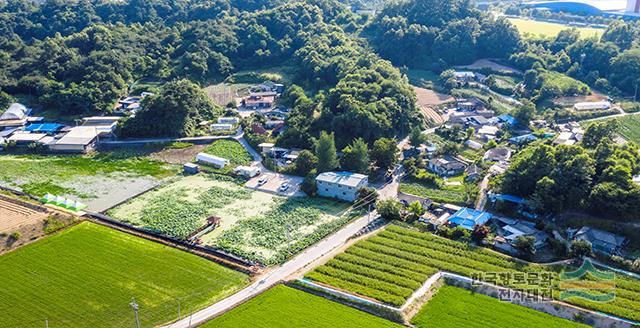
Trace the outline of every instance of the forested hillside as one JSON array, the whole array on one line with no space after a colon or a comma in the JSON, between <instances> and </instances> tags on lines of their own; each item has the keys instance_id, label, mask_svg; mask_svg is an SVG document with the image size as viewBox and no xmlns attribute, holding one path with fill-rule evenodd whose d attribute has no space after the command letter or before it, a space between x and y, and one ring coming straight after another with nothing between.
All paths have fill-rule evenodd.
<instances>
[{"instance_id":1,"label":"forested hillside","mask_svg":"<svg viewBox=\"0 0 640 328\"><path fill-rule=\"evenodd\" d=\"M347 141L364 134L373 137L395 135L396 131L407 130L408 118L415 115L414 94L398 70L370 51L353 31L362 18L351 13L345 5L329 0L292 2L270 9L274 1L205 1L195 0L171 1L48 1L41 5L12 0L0 6L0 77L0 89L8 93L34 96L40 106L66 114L108 113L119 96L125 94L130 83L141 78L170 80L185 79L202 84L222 80L235 71L268 67L284 63L293 64L296 83L320 91L323 95L313 100L314 117L323 122L331 122L336 134ZM317 135L313 120L306 119L295 127ZM132 131L130 135L149 135ZM186 135L185 131L179 131L178 135Z\"/></svg>"}]
</instances>

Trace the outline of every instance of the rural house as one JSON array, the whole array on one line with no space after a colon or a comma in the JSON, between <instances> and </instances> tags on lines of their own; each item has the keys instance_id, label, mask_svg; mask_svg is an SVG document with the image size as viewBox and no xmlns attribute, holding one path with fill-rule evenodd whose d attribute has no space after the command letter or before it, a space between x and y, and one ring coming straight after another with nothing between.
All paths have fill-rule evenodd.
<instances>
[{"instance_id":1,"label":"rural house","mask_svg":"<svg viewBox=\"0 0 640 328\"><path fill-rule=\"evenodd\" d=\"M483 225L491 219L492 215L489 213L468 208L461 208L448 219L448 224L454 227L460 226L468 230L473 230L474 226L479 225Z\"/></svg>"},{"instance_id":2,"label":"rural house","mask_svg":"<svg viewBox=\"0 0 640 328\"><path fill-rule=\"evenodd\" d=\"M325 197L338 199L351 202L356 200L358 191L360 189L368 186L368 176L362 174L347 172L325 172L318 175L316 178L317 193L321 196Z\"/></svg>"},{"instance_id":3,"label":"rural house","mask_svg":"<svg viewBox=\"0 0 640 328\"><path fill-rule=\"evenodd\" d=\"M268 109L272 107L274 103L277 94L274 92L261 92L257 93L254 93L242 99L242 106L245 108L254 110L263 109Z\"/></svg>"},{"instance_id":4,"label":"rural house","mask_svg":"<svg viewBox=\"0 0 640 328\"><path fill-rule=\"evenodd\" d=\"M511 158L512 152L510 148L504 147L498 147L496 148L490 149L486 151L483 157L484 162L485 161L496 162L500 162L507 161Z\"/></svg>"},{"instance_id":5,"label":"rural house","mask_svg":"<svg viewBox=\"0 0 640 328\"><path fill-rule=\"evenodd\" d=\"M460 160L451 156L446 156L438 158L431 159L428 164L428 169L433 172L441 176L453 176L461 174L466 170L467 164Z\"/></svg>"},{"instance_id":6,"label":"rural house","mask_svg":"<svg viewBox=\"0 0 640 328\"><path fill-rule=\"evenodd\" d=\"M573 240L584 240L591 244L593 251L608 255L608 256L615 255L619 255L623 246L629 241L626 238L615 234L585 226L578 230L573 236Z\"/></svg>"}]
</instances>

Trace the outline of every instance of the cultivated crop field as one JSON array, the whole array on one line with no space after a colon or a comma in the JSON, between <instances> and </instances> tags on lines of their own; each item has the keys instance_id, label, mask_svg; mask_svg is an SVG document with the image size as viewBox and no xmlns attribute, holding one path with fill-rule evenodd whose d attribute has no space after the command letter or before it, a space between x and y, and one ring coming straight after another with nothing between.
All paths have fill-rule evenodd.
<instances>
[{"instance_id":1,"label":"cultivated crop field","mask_svg":"<svg viewBox=\"0 0 640 328\"><path fill-rule=\"evenodd\" d=\"M547 22L515 18L509 18L509 21L519 30L520 34L528 34L532 36L536 36L542 35L545 37L555 37L560 31L572 28L571 26ZM580 33L582 38L587 38L595 36L600 37L604 31L604 29L591 28L585 27L577 28Z\"/></svg>"},{"instance_id":2,"label":"cultivated crop field","mask_svg":"<svg viewBox=\"0 0 640 328\"><path fill-rule=\"evenodd\" d=\"M266 328L281 327L330 327L355 328L366 327L370 328L395 327L403 327L397 324L350 307L283 285L278 285L216 319L213 320L202 326L211 328L238 327L262 327Z\"/></svg>"},{"instance_id":3,"label":"cultivated crop field","mask_svg":"<svg viewBox=\"0 0 640 328\"><path fill-rule=\"evenodd\" d=\"M470 277L477 273L490 272L549 272L555 276L562 268L551 269L540 265L526 265L510 257L482 248L473 247L467 244L397 226L390 226L385 230L366 240L357 243L335 258L306 276L310 279L346 290L396 306L402 305L407 299L430 275L441 270L455 273ZM618 275L615 280L616 288L616 299L608 303L600 303L577 298L569 298L567 302L583 307L635 320L640 320L640 281ZM507 287L528 289L534 287L525 283L506 283ZM552 281L554 297L559 297L556 278ZM571 272L575 268L568 268Z\"/></svg>"},{"instance_id":4,"label":"cultivated crop field","mask_svg":"<svg viewBox=\"0 0 640 328\"><path fill-rule=\"evenodd\" d=\"M29 155L0 155L0 185L15 188L40 197L48 193L67 196L87 203L93 211L100 211L119 201L112 199L117 190L117 197L124 199L130 195L134 195L155 185L161 180L176 173L177 169L173 166L143 157L127 157L114 153L102 153L92 156L51 156Z\"/></svg>"},{"instance_id":5,"label":"cultivated crop field","mask_svg":"<svg viewBox=\"0 0 640 328\"><path fill-rule=\"evenodd\" d=\"M307 247L348 222L353 216L340 216L348 208L348 204L327 199L315 198L286 198L244 188L241 182L227 176L212 174L199 174L181 178L156 190L147 193L109 211L109 215L117 219L179 238L185 238L205 224L208 217L214 215L221 218L221 226L201 237L203 244L217 247L252 260L257 260L264 264L273 264L282 262L289 256Z\"/></svg>"},{"instance_id":6,"label":"cultivated crop field","mask_svg":"<svg viewBox=\"0 0 640 328\"><path fill-rule=\"evenodd\" d=\"M92 223L85 222L0 257L0 308L2 312L0 327L44 327L46 317L51 327L132 327L136 325L129 304L133 296L140 307L140 319L142 326L148 327L174 320L177 316L177 302L180 301L183 313L194 311L233 293L248 283L248 276L191 254Z\"/></svg>"},{"instance_id":7,"label":"cultivated crop field","mask_svg":"<svg viewBox=\"0 0 640 328\"><path fill-rule=\"evenodd\" d=\"M640 144L640 115L630 115L622 117L615 118L612 120L616 120L619 125L617 132L625 138L636 143Z\"/></svg>"},{"instance_id":8,"label":"cultivated crop field","mask_svg":"<svg viewBox=\"0 0 640 328\"><path fill-rule=\"evenodd\" d=\"M402 192L431 199L436 202L458 204L466 204L467 198L464 185L446 185L442 184L441 186L429 185L423 183L410 181L408 182L404 182L400 184L399 191Z\"/></svg>"},{"instance_id":9,"label":"cultivated crop field","mask_svg":"<svg viewBox=\"0 0 640 328\"><path fill-rule=\"evenodd\" d=\"M538 327L542 328L557 327L588 327L588 326L531 309L495 299L481 294L473 293L464 289L444 285L437 292L411 321L413 325L419 328L440 327L444 328L471 327L493 327L497 328Z\"/></svg>"},{"instance_id":10,"label":"cultivated crop field","mask_svg":"<svg viewBox=\"0 0 640 328\"><path fill-rule=\"evenodd\" d=\"M253 160L251 156L242 145L238 142L234 140L217 140L210 145L205 148L203 152L213 155L227 159L234 165L246 165L250 164Z\"/></svg>"}]
</instances>

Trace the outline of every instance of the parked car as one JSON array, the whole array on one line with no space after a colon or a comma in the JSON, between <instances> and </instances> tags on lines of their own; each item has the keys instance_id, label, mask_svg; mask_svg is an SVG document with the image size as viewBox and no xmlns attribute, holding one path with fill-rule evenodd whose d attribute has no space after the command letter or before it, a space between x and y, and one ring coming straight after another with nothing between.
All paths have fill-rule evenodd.
<instances>
[{"instance_id":1,"label":"parked car","mask_svg":"<svg viewBox=\"0 0 640 328\"><path fill-rule=\"evenodd\" d=\"M268 179L267 177L263 177L259 179L257 185L260 186L261 186L267 183Z\"/></svg>"},{"instance_id":2,"label":"parked car","mask_svg":"<svg viewBox=\"0 0 640 328\"><path fill-rule=\"evenodd\" d=\"M286 192L289 188L290 187L289 184L285 183L284 183L279 187L278 191L281 192Z\"/></svg>"}]
</instances>

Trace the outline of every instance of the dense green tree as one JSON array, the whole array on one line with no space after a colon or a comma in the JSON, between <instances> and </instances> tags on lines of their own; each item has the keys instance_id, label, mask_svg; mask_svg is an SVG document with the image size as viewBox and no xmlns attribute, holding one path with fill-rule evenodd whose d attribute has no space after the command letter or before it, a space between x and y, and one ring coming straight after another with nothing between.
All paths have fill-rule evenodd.
<instances>
[{"instance_id":1,"label":"dense green tree","mask_svg":"<svg viewBox=\"0 0 640 328\"><path fill-rule=\"evenodd\" d=\"M295 162L295 167L294 171L296 175L302 176L306 176L310 174L314 170L315 170L317 165L318 159L311 151L307 150L302 150L299 154Z\"/></svg>"},{"instance_id":2,"label":"dense green tree","mask_svg":"<svg viewBox=\"0 0 640 328\"><path fill-rule=\"evenodd\" d=\"M588 148L595 148L602 142L612 142L619 127L617 121L613 120L608 120L610 121L597 122L588 126L585 132L581 143L583 147Z\"/></svg>"},{"instance_id":3,"label":"dense green tree","mask_svg":"<svg viewBox=\"0 0 640 328\"><path fill-rule=\"evenodd\" d=\"M381 200L376 201L376 209L379 214L385 219L390 220L400 220L401 218L402 204L396 200L392 198Z\"/></svg>"},{"instance_id":4,"label":"dense green tree","mask_svg":"<svg viewBox=\"0 0 640 328\"><path fill-rule=\"evenodd\" d=\"M397 161L397 156L399 151L397 147L397 142L395 139L385 138L380 138L374 142L373 146L371 150L371 158L379 168L387 169L393 166Z\"/></svg>"},{"instance_id":5,"label":"dense green tree","mask_svg":"<svg viewBox=\"0 0 640 328\"><path fill-rule=\"evenodd\" d=\"M365 141L361 138L356 138L349 146L345 147L342 151L343 155L341 159L341 167L345 170L358 173L367 173L369 165L369 153L368 147Z\"/></svg>"},{"instance_id":6,"label":"dense green tree","mask_svg":"<svg viewBox=\"0 0 640 328\"><path fill-rule=\"evenodd\" d=\"M195 135L199 123L206 120L211 120L216 114L220 114L222 110L211 102L202 89L195 84L186 80L177 80L165 84L158 95L147 97L143 102L143 109L134 116L124 122L118 132L121 137L183 137Z\"/></svg>"},{"instance_id":7,"label":"dense green tree","mask_svg":"<svg viewBox=\"0 0 640 328\"><path fill-rule=\"evenodd\" d=\"M317 167L318 173L321 173L331 171L338 167L338 163L339 164L336 152L336 148L333 133L327 133L324 131L322 131L316 145L315 152L317 159Z\"/></svg>"}]
</instances>

